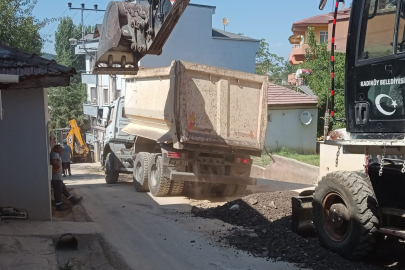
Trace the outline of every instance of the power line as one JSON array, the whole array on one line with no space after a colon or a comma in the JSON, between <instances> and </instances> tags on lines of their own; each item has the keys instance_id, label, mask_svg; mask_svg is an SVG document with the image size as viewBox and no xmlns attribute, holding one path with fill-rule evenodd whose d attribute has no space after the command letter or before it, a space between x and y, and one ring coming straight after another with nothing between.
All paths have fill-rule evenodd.
<instances>
[{"instance_id":1,"label":"power line","mask_svg":"<svg viewBox=\"0 0 405 270\"><path fill-rule=\"evenodd\" d=\"M91 25L92 25L100 19L104 17L104 15L103 15L97 19L90 24Z\"/></svg>"}]
</instances>

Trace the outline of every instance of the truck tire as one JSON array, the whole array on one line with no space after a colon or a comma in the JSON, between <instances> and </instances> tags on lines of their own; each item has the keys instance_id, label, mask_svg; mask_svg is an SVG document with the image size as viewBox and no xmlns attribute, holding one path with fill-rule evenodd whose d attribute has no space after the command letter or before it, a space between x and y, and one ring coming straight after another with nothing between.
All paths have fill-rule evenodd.
<instances>
[{"instance_id":1,"label":"truck tire","mask_svg":"<svg viewBox=\"0 0 405 270\"><path fill-rule=\"evenodd\" d=\"M109 153L108 153L106 157L105 174L105 180L107 184L116 184L118 181L119 176L119 172L114 169L114 160L115 156L113 154Z\"/></svg>"},{"instance_id":2,"label":"truck tire","mask_svg":"<svg viewBox=\"0 0 405 270\"><path fill-rule=\"evenodd\" d=\"M148 171L148 183L149 189L152 195L156 197L160 197L167 196L169 192L171 186L171 182L168 178L163 175L163 160L161 156L155 156L155 157L150 163L150 165Z\"/></svg>"},{"instance_id":3,"label":"truck tire","mask_svg":"<svg viewBox=\"0 0 405 270\"><path fill-rule=\"evenodd\" d=\"M136 191L141 192L147 192L149 191L148 180L148 176L150 161L151 163L152 154L144 152L139 152L136 156L134 163L133 174L133 183Z\"/></svg>"},{"instance_id":4,"label":"truck tire","mask_svg":"<svg viewBox=\"0 0 405 270\"><path fill-rule=\"evenodd\" d=\"M183 193L184 185L184 181L171 181L170 192L169 190L169 195L174 196L179 196Z\"/></svg>"},{"instance_id":5,"label":"truck tire","mask_svg":"<svg viewBox=\"0 0 405 270\"><path fill-rule=\"evenodd\" d=\"M233 196L236 190L236 185L232 185L221 184L218 188L218 196L223 197L229 197Z\"/></svg>"},{"instance_id":6,"label":"truck tire","mask_svg":"<svg viewBox=\"0 0 405 270\"><path fill-rule=\"evenodd\" d=\"M317 235L320 242L324 247L345 257L351 259L359 259L368 255L372 250L376 242L379 221L373 210L376 207L373 192L369 187L367 182L358 174L354 172L332 172L324 177L319 183L315 190L313 204L313 213L314 223Z\"/></svg>"}]
</instances>

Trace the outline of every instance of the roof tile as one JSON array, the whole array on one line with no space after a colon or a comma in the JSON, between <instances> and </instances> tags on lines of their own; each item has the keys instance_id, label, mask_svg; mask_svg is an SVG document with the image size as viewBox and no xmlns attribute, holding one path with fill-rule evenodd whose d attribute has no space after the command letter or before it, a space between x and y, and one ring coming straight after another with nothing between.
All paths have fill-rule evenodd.
<instances>
[{"instance_id":1,"label":"roof tile","mask_svg":"<svg viewBox=\"0 0 405 270\"><path fill-rule=\"evenodd\" d=\"M268 93L268 105L273 106L286 106L307 105L305 106L313 105L317 105L318 101L317 97L311 97L301 93L292 90L285 87L270 83L269 82Z\"/></svg>"}]
</instances>

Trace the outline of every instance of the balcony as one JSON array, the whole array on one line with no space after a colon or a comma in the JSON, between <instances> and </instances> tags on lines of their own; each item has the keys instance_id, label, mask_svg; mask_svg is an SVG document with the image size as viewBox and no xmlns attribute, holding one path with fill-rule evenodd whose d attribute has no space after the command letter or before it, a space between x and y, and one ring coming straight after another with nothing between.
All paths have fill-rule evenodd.
<instances>
[{"instance_id":1,"label":"balcony","mask_svg":"<svg viewBox=\"0 0 405 270\"><path fill-rule=\"evenodd\" d=\"M292 51L289 56L289 63L292 65L297 65L305 61L305 59L306 49L310 47L309 46L308 44L294 44Z\"/></svg>"}]
</instances>

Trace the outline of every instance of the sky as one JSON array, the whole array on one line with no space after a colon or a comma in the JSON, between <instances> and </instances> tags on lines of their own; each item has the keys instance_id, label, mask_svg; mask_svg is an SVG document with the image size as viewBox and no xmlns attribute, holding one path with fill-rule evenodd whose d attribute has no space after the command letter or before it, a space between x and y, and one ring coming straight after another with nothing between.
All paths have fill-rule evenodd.
<instances>
[{"instance_id":1,"label":"sky","mask_svg":"<svg viewBox=\"0 0 405 270\"><path fill-rule=\"evenodd\" d=\"M213 28L223 29L222 19L225 17L230 21L225 30L234 33L242 33L246 36L257 39L265 38L269 45L271 53L287 58L293 46L289 43L288 38L292 35L291 28L293 23L302 19L329 12L331 12L335 1L329 0L327 5L323 11L318 10L319 0L214 0L191 0L191 3L216 6L216 11L213 17ZM70 10L66 7L69 0L39 0L33 12L38 19L51 18L65 16L72 16L74 23L79 24L81 19L80 11L76 10ZM98 4L98 9L105 9L110 0L70 0L72 7L79 8L81 3L85 3L85 8L93 8L93 4ZM103 21L104 12L93 12L85 11L84 16L84 25L94 25ZM57 23L51 23L41 31L44 34L51 34L50 40L54 39L53 35L57 28ZM54 53L54 44L48 42L44 47L43 51L49 53ZM350 6L351 0L347 0L346 6Z\"/></svg>"}]
</instances>

